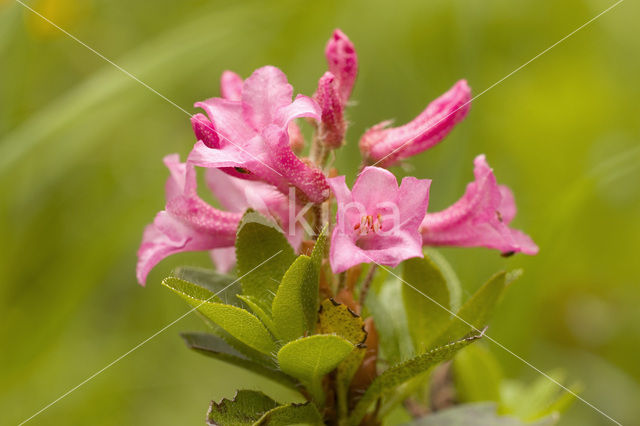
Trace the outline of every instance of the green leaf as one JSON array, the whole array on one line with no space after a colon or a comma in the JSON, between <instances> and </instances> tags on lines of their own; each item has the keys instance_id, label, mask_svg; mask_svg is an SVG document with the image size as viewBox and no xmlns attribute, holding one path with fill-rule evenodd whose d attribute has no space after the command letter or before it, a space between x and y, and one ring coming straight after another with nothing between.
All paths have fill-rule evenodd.
<instances>
[{"instance_id":1,"label":"green leaf","mask_svg":"<svg viewBox=\"0 0 640 426\"><path fill-rule=\"evenodd\" d=\"M485 401L489 401L500 402L500 385L502 381L502 373L499 364L486 347L480 344L468 346L456 354L452 363L452 369L457 398L460 402L465 403Z\"/></svg>"},{"instance_id":2,"label":"green leaf","mask_svg":"<svg viewBox=\"0 0 640 426\"><path fill-rule=\"evenodd\" d=\"M315 267L310 257L301 254L294 262L284 275L274 299L272 309L275 326L276 336L286 342L296 339L305 335L310 329L305 313L303 299L312 298L317 299L318 290L316 289L315 293L309 294L306 289L308 287L313 287L311 281L315 280L315 286L317 289L317 275L312 272Z\"/></svg>"},{"instance_id":3,"label":"green leaf","mask_svg":"<svg viewBox=\"0 0 640 426\"><path fill-rule=\"evenodd\" d=\"M216 336L220 338L230 346L247 358L269 368L272 368L276 367L276 362L272 354L266 355L250 347L236 338L234 337L218 325L201 313L196 311L198 315L207 325L212 333Z\"/></svg>"},{"instance_id":4,"label":"green leaf","mask_svg":"<svg viewBox=\"0 0 640 426\"><path fill-rule=\"evenodd\" d=\"M392 392L396 388L414 377L426 371L440 362L448 360L459 350L476 340L482 337L482 334L473 334L462 339L437 348L409 360L393 366L388 369L375 379L358 402L349 418L349 424L357 426L365 415L371 404L381 397Z\"/></svg>"},{"instance_id":5,"label":"green leaf","mask_svg":"<svg viewBox=\"0 0 640 426\"><path fill-rule=\"evenodd\" d=\"M263 366L252 361L237 351L223 340L216 336L206 333L191 332L193 333L182 333L181 336L188 347L204 355L244 369L281 384L293 390L298 391L297 381L291 377L277 370Z\"/></svg>"},{"instance_id":6,"label":"green leaf","mask_svg":"<svg viewBox=\"0 0 640 426\"><path fill-rule=\"evenodd\" d=\"M232 336L248 346L264 354L269 355L276 351L276 346L269 332L258 318L241 308L221 303L216 296L210 297L208 291L194 284L172 277L163 280L163 284L179 295L206 317L222 328ZM217 300L214 303L208 300Z\"/></svg>"},{"instance_id":7,"label":"green leaf","mask_svg":"<svg viewBox=\"0 0 640 426\"><path fill-rule=\"evenodd\" d=\"M257 426L279 426L302 425L324 425L322 417L315 406L309 402L304 404L291 404L279 406L265 413L254 425Z\"/></svg>"},{"instance_id":8,"label":"green leaf","mask_svg":"<svg viewBox=\"0 0 640 426\"><path fill-rule=\"evenodd\" d=\"M449 303L451 311L456 312L459 310L461 304L462 288L460 281L452 266L442 254L436 249L432 247L426 247L424 250L424 254L430 258L440 270L445 279L449 293L450 303Z\"/></svg>"},{"instance_id":9,"label":"green leaf","mask_svg":"<svg viewBox=\"0 0 640 426\"><path fill-rule=\"evenodd\" d=\"M470 425L503 426L549 426L554 425L557 421L557 416L550 416L535 423L525 423L515 417L501 416L496 413L496 403L484 403L466 404L445 410L411 422L406 426L465 426Z\"/></svg>"},{"instance_id":10,"label":"green leaf","mask_svg":"<svg viewBox=\"0 0 640 426\"><path fill-rule=\"evenodd\" d=\"M207 416L207 425L233 426L248 426L252 425L261 418L263 414L278 406L277 402L261 392L249 390L240 390L236 394L233 400L223 399L219 403L211 402Z\"/></svg>"},{"instance_id":11,"label":"green leaf","mask_svg":"<svg viewBox=\"0 0 640 426\"><path fill-rule=\"evenodd\" d=\"M315 328L317 320L319 284L319 276L326 243L326 226L319 236L310 257L305 255L299 256L292 264L284 275L273 300L272 310L275 327L276 336L286 342L293 340L312 333Z\"/></svg>"},{"instance_id":12,"label":"green leaf","mask_svg":"<svg viewBox=\"0 0 640 426\"><path fill-rule=\"evenodd\" d=\"M531 421L539 419L553 413L564 411L576 397L571 393L565 391L558 386L558 383L563 383L565 379L565 374L560 371L554 371L547 374L553 378L557 383L553 382L546 377L540 376L530 384L523 384L522 382L504 381L501 388L502 404L499 411L506 413L511 414L526 421ZM568 388L574 393L580 391L579 386L574 385Z\"/></svg>"},{"instance_id":13,"label":"green leaf","mask_svg":"<svg viewBox=\"0 0 640 426\"><path fill-rule=\"evenodd\" d=\"M452 317L444 331L435 340L432 346L438 346L485 327L489 321L497 304L501 298L508 285L521 275L521 271L518 270L511 273L499 272L491 278L461 307L456 316Z\"/></svg>"},{"instance_id":14,"label":"green leaf","mask_svg":"<svg viewBox=\"0 0 640 426\"><path fill-rule=\"evenodd\" d=\"M283 372L299 379L310 391L318 404L322 405L324 398L321 383L323 376L335 369L340 362L344 360L354 347L350 342L336 335L314 335L289 342L281 348L277 355L280 368Z\"/></svg>"},{"instance_id":15,"label":"green leaf","mask_svg":"<svg viewBox=\"0 0 640 426\"><path fill-rule=\"evenodd\" d=\"M294 252L281 231L277 226L256 212L248 209L238 227L236 242L236 250L238 275L241 279L243 294L261 301L267 306L271 306L272 301L283 276L296 257Z\"/></svg>"},{"instance_id":16,"label":"green leaf","mask_svg":"<svg viewBox=\"0 0 640 426\"><path fill-rule=\"evenodd\" d=\"M196 284L209 290L214 293L218 293L219 298L226 303L237 304L235 296L239 291L241 287L237 278L219 273L213 270L198 267L188 266L183 266L178 268L174 271L173 276L194 284Z\"/></svg>"},{"instance_id":17,"label":"green leaf","mask_svg":"<svg viewBox=\"0 0 640 426\"><path fill-rule=\"evenodd\" d=\"M403 280L406 284L402 286L402 294L410 332L416 353L419 354L424 352L430 347L430 343L445 329L451 316L447 310L450 309L450 302L449 291L443 274L433 261L427 257L409 259L403 263Z\"/></svg>"},{"instance_id":18,"label":"green leaf","mask_svg":"<svg viewBox=\"0 0 640 426\"><path fill-rule=\"evenodd\" d=\"M338 403L338 408L340 417L346 416L348 408L347 404L348 390L352 379L359 367L366 353L366 347L364 344L367 337L367 333L364 329L364 323L361 317L350 310L347 306L338 303L331 299L327 299L322 302L318 316L319 323L317 333L328 334L335 334L351 342L355 347L351 353L338 365L336 373L336 383Z\"/></svg>"},{"instance_id":19,"label":"green leaf","mask_svg":"<svg viewBox=\"0 0 640 426\"><path fill-rule=\"evenodd\" d=\"M236 297L245 303L251 310L263 323L267 327L271 333L275 335L275 324L271 316L266 308L262 305L260 301L255 299L254 297L242 295L236 295Z\"/></svg>"},{"instance_id":20,"label":"green leaf","mask_svg":"<svg viewBox=\"0 0 640 426\"><path fill-rule=\"evenodd\" d=\"M408 329L408 325L404 305L402 301L401 288L404 284L399 281L393 279L380 285L378 293L372 288L367 298L366 306L374 318L375 322L380 338L380 347L382 355L390 364L394 364L403 360L410 358L414 353L413 346ZM381 275L386 271L382 270Z\"/></svg>"}]
</instances>

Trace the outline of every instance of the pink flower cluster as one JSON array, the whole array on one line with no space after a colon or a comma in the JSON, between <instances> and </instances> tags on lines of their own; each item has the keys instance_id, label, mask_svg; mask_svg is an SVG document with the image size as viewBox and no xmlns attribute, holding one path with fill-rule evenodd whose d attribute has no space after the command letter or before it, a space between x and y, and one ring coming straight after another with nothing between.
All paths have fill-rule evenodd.
<instances>
[{"instance_id":1,"label":"pink flower cluster","mask_svg":"<svg viewBox=\"0 0 640 426\"><path fill-rule=\"evenodd\" d=\"M284 230L292 246L298 250L304 237L304 226L297 222L307 205L327 206L336 198L337 214L331 237L330 261L333 272L340 273L362 262L396 266L405 259L422 256L422 246L481 246L499 250L506 255L515 253L536 254L538 248L527 235L508 226L516 212L513 195L507 187L498 184L483 154L474 159L475 181L469 184L463 197L442 212L426 213L431 180L407 177L399 185L394 175L385 168L426 150L441 142L468 113L472 93L465 80L460 80L448 91L432 102L412 122L393 128L385 121L364 132L359 144L365 165L350 191L343 176L330 178L318 158L299 157L305 143L296 119L305 117L315 130L314 144L326 153L344 145L347 126L345 114L358 71L357 57L353 44L340 30L336 30L327 44L325 54L329 69L320 77L315 94L310 97L300 94L293 98L293 89L283 72L272 66L261 67L245 80L231 71L224 72L221 79L221 96L196 103L206 114L196 113L191 120L197 141L184 164L180 162L177 153L164 158L170 174L166 187L166 206L146 228L138 254L137 279L143 285L152 268L164 258L178 252L208 250L221 271L233 267L236 229L245 209L252 208L269 217ZM224 210L213 207L197 196L195 166L206 168L206 183Z\"/></svg>"}]
</instances>

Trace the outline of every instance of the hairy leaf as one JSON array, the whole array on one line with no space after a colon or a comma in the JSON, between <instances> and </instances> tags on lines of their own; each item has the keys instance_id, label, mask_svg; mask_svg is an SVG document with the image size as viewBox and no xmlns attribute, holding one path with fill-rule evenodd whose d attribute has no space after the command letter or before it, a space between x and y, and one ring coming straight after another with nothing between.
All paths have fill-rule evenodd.
<instances>
[{"instance_id":1,"label":"hairy leaf","mask_svg":"<svg viewBox=\"0 0 640 426\"><path fill-rule=\"evenodd\" d=\"M351 353L338 365L336 373L336 380L339 414L346 415L347 409L347 399L349 386L354 375L358 369L366 353L366 347L363 345L367 337L367 333L364 329L364 323L361 317L350 310L346 305L340 304L330 299L326 299L321 305L318 317L318 332L324 334L335 334L349 341L355 346Z\"/></svg>"},{"instance_id":2,"label":"hairy leaf","mask_svg":"<svg viewBox=\"0 0 640 426\"><path fill-rule=\"evenodd\" d=\"M442 273L435 263L425 256L425 258L415 258L405 261L403 265L403 279L402 294L410 332L416 353L419 354L425 352L430 347L430 343L444 330L451 316L450 311L450 297L446 281Z\"/></svg>"},{"instance_id":3,"label":"hairy leaf","mask_svg":"<svg viewBox=\"0 0 640 426\"><path fill-rule=\"evenodd\" d=\"M437 348L389 368L374 380L363 396L358 402L349 419L349 424L354 425L358 425L371 405L379 398L393 391L398 386L406 382L412 378L426 371L430 368L443 361L449 360L456 352L482 336L482 334L474 334L449 344Z\"/></svg>"},{"instance_id":4,"label":"hairy leaf","mask_svg":"<svg viewBox=\"0 0 640 426\"><path fill-rule=\"evenodd\" d=\"M212 400L207 415L207 425L226 426L230 425L237 426L248 426L252 425L261 418L263 414L278 406L277 402L261 392L250 390L239 390L233 399L234 400L224 399L217 403Z\"/></svg>"},{"instance_id":5,"label":"hairy leaf","mask_svg":"<svg viewBox=\"0 0 640 426\"><path fill-rule=\"evenodd\" d=\"M318 306L319 279L320 269L326 242L326 226L318 238L311 256L302 255L297 258L289 268L282 279L273 302L272 310L276 333L277 337L287 342L312 333L316 326Z\"/></svg>"},{"instance_id":6,"label":"hairy leaf","mask_svg":"<svg viewBox=\"0 0 640 426\"><path fill-rule=\"evenodd\" d=\"M314 335L289 342L281 348L277 355L278 362L282 371L300 380L310 391L320 406L324 398L321 383L322 377L337 367L340 362L344 360L354 347L350 342L341 337L334 335Z\"/></svg>"},{"instance_id":7,"label":"hairy leaf","mask_svg":"<svg viewBox=\"0 0 640 426\"><path fill-rule=\"evenodd\" d=\"M259 319L245 310L238 307L224 304L214 295L209 297L210 292L194 284L172 277L163 280L163 284L179 295L206 317L218 325L232 336L248 346L264 354L268 355L276 351L276 347L271 335Z\"/></svg>"},{"instance_id":8,"label":"hairy leaf","mask_svg":"<svg viewBox=\"0 0 640 426\"><path fill-rule=\"evenodd\" d=\"M237 269L242 285L243 294L253 297L261 301L266 305L270 307L279 284L283 276L296 257L292 248L279 228L262 216L254 211L248 210L245 214L238 228L236 242Z\"/></svg>"},{"instance_id":9,"label":"hairy leaf","mask_svg":"<svg viewBox=\"0 0 640 426\"><path fill-rule=\"evenodd\" d=\"M216 336L206 333L193 332L189 333L182 333L181 336L188 347L202 354L221 361L240 367L281 384L293 390L298 390L297 383L295 379L275 369L269 368L251 361L245 356L237 351L223 340Z\"/></svg>"},{"instance_id":10,"label":"hairy leaf","mask_svg":"<svg viewBox=\"0 0 640 426\"><path fill-rule=\"evenodd\" d=\"M224 303L237 304L236 295L241 289L239 281L234 277L227 275L221 274L213 270L204 268L189 266L178 267L174 272L173 276L205 288L218 295Z\"/></svg>"},{"instance_id":11,"label":"hairy leaf","mask_svg":"<svg viewBox=\"0 0 640 426\"><path fill-rule=\"evenodd\" d=\"M251 310L263 323L272 334L275 334L275 324L270 314L268 313L269 311L266 307L262 305L260 301L255 299L254 297L243 295L237 295L236 297L245 303Z\"/></svg>"},{"instance_id":12,"label":"hairy leaf","mask_svg":"<svg viewBox=\"0 0 640 426\"><path fill-rule=\"evenodd\" d=\"M302 425L323 425L322 417L315 406L309 402L304 404L292 404L279 406L265 413L254 425L257 426L279 426Z\"/></svg>"},{"instance_id":13,"label":"hairy leaf","mask_svg":"<svg viewBox=\"0 0 640 426\"><path fill-rule=\"evenodd\" d=\"M273 301L272 309L276 333L277 337L285 342L288 342L303 336L310 330L304 310L303 298L317 298L317 291L313 294L305 294L306 287L311 286L311 282L315 279L317 288L317 275L312 272L315 268L310 257L301 254L294 262L287 271L284 276Z\"/></svg>"}]
</instances>

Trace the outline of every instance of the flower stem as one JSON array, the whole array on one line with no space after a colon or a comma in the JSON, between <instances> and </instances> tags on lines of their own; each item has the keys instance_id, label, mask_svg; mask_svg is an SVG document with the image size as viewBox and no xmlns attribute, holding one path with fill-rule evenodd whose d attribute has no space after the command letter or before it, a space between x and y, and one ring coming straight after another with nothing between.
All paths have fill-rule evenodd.
<instances>
[{"instance_id":1,"label":"flower stem","mask_svg":"<svg viewBox=\"0 0 640 426\"><path fill-rule=\"evenodd\" d=\"M378 264L373 264L370 268L366 276L361 285L359 300L360 306L364 305L367 296L372 282L378 267Z\"/></svg>"}]
</instances>

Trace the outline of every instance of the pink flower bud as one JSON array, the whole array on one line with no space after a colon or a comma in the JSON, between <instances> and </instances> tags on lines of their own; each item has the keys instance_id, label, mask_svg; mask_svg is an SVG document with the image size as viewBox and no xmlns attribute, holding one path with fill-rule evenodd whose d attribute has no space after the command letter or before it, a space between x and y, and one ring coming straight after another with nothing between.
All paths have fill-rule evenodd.
<instances>
[{"instance_id":1,"label":"pink flower bud","mask_svg":"<svg viewBox=\"0 0 640 426\"><path fill-rule=\"evenodd\" d=\"M328 64L329 71L336 77L338 93L343 104L345 104L349 98L357 75L358 66L357 61L357 57L353 43L349 39L341 30L336 29L331 38L326 45L325 54Z\"/></svg>"},{"instance_id":2,"label":"pink flower bud","mask_svg":"<svg viewBox=\"0 0 640 426\"><path fill-rule=\"evenodd\" d=\"M319 128L319 139L326 145L334 149L338 148L343 144L346 129L346 125L343 115L343 106L338 93L337 82L334 76L331 72L326 72L319 81L318 88L315 98L319 105L321 110L321 122Z\"/></svg>"}]
</instances>

